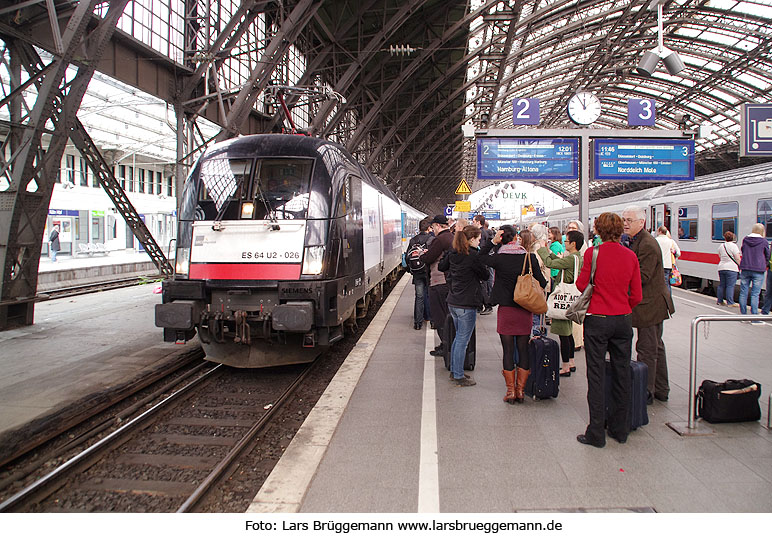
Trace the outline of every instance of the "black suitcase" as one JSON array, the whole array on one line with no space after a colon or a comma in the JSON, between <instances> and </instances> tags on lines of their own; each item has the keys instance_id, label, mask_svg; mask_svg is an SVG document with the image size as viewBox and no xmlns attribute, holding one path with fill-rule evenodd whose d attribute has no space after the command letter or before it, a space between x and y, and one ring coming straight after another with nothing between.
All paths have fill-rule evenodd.
<instances>
[{"instance_id":1,"label":"black suitcase","mask_svg":"<svg viewBox=\"0 0 772 544\"><path fill-rule=\"evenodd\" d=\"M452 345L456 332L455 325L452 318L452 315L448 314L444 325L442 343L444 347L444 351L443 356L446 369L450 370L450 353ZM464 362L464 370L474 371L476 363L476 326L473 331L469 342L467 346L466 354Z\"/></svg>"},{"instance_id":2,"label":"black suitcase","mask_svg":"<svg viewBox=\"0 0 772 544\"><path fill-rule=\"evenodd\" d=\"M648 380L648 368L646 364L635 360L630 360L631 374L630 403L628 407L628 426L631 431L649 423L647 408ZM611 395L611 365L607 358L605 385L605 402L607 414L610 407Z\"/></svg>"},{"instance_id":3,"label":"black suitcase","mask_svg":"<svg viewBox=\"0 0 772 544\"><path fill-rule=\"evenodd\" d=\"M559 391L560 353L558 342L546 336L537 336L530 340L528 349L530 360L531 372L525 385L525 394L535 399L557 398Z\"/></svg>"},{"instance_id":4,"label":"black suitcase","mask_svg":"<svg viewBox=\"0 0 772 544\"><path fill-rule=\"evenodd\" d=\"M752 421L758 421L761 416L759 401L761 394L761 385L751 380L743 379L739 380L728 380L724 382L716 382L709 380L703 381L698 390L696 408L698 416L711 423L718 423Z\"/></svg>"}]
</instances>

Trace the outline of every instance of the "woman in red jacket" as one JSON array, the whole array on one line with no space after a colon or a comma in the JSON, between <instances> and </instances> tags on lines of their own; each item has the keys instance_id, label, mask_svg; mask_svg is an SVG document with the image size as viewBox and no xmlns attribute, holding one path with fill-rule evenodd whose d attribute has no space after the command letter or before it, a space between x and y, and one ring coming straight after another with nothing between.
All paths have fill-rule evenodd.
<instances>
[{"instance_id":1,"label":"woman in red jacket","mask_svg":"<svg viewBox=\"0 0 772 544\"><path fill-rule=\"evenodd\" d=\"M601 238L602 244L585 253L583 267L575 285L583 292L590 282L593 254L597 252L593 294L584 323L584 345L586 357L588 388L587 396L590 421L585 433L577 436L579 443L600 447L605 447L604 423L606 419L605 394L605 355L609 353L611 362L611 404L608 416L608 435L623 444L630 430L628 425L631 379L630 368L632 341L632 309L643 299L639 264L636 254L619 243L623 230L623 221L617 214L605 212L595 220L595 231Z\"/></svg>"}]
</instances>

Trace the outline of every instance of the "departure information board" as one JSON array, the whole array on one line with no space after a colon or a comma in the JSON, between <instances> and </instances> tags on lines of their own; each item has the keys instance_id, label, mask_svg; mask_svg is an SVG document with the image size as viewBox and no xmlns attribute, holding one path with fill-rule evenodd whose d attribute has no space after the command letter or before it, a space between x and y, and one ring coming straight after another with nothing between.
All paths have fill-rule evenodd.
<instances>
[{"instance_id":1,"label":"departure information board","mask_svg":"<svg viewBox=\"0 0 772 544\"><path fill-rule=\"evenodd\" d=\"M623 180L694 180L695 167L694 140L634 139L595 139L593 147L594 155L594 179Z\"/></svg>"},{"instance_id":2,"label":"departure information board","mask_svg":"<svg viewBox=\"0 0 772 544\"><path fill-rule=\"evenodd\" d=\"M551 180L574 179L578 177L578 160L579 138L478 138L477 143L477 179L504 180L547 179Z\"/></svg>"}]
</instances>

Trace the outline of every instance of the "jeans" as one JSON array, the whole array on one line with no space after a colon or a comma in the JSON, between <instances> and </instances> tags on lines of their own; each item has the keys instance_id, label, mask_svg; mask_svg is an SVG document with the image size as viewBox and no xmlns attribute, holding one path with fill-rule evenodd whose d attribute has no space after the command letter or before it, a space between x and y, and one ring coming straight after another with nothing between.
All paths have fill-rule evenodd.
<instances>
[{"instance_id":1,"label":"jeans","mask_svg":"<svg viewBox=\"0 0 772 544\"><path fill-rule=\"evenodd\" d=\"M740 310L742 314L747 314L747 307L749 291L749 283L750 285L750 305L752 314L759 314L759 297L764 279L764 271L741 270L740 275L741 285L739 298Z\"/></svg>"},{"instance_id":2,"label":"jeans","mask_svg":"<svg viewBox=\"0 0 772 544\"><path fill-rule=\"evenodd\" d=\"M56 250L51 250L51 262L56 262L56 258L58 251Z\"/></svg>"},{"instance_id":3,"label":"jeans","mask_svg":"<svg viewBox=\"0 0 772 544\"><path fill-rule=\"evenodd\" d=\"M664 268L664 275L665 283L667 286L670 293L672 294L672 287L670 281L670 279L672 275L672 269L668 268Z\"/></svg>"},{"instance_id":4,"label":"jeans","mask_svg":"<svg viewBox=\"0 0 772 544\"><path fill-rule=\"evenodd\" d=\"M427 313L428 303L428 277L424 275L422 276L414 276L413 281L415 288L414 317L414 323L417 325L422 323Z\"/></svg>"},{"instance_id":5,"label":"jeans","mask_svg":"<svg viewBox=\"0 0 772 544\"><path fill-rule=\"evenodd\" d=\"M761 312L766 315L769 314L772 309L772 270L768 270L767 273L764 302Z\"/></svg>"},{"instance_id":6,"label":"jeans","mask_svg":"<svg viewBox=\"0 0 772 544\"><path fill-rule=\"evenodd\" d=\"M456 329L456 334L451 349L451 370L454 378L459 379L464 378L464 363L467 347L475 327L477 314L476 308L462 308L449 305L448 308Z\"/></svg>"},{"instance_id":7,"label":"jeans","mask_svg":"<svg viewBox=\"0 0 772 544\"><path fill-rule=\"evenodd\" d=\"M727 305L732 305L735 303L734 298L734 293L735 287L739 273L731 270L719 270L719 277L720 281L718 290L717 301L720 304L726 300Z\"/></svg>"}]
</instances>

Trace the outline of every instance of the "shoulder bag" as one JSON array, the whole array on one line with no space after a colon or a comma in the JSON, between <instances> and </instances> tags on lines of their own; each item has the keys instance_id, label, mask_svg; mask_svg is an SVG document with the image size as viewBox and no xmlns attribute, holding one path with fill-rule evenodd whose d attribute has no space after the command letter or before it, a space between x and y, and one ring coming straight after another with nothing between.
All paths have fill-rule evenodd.
<instances>
[{"instance_id":1,"label":"shoulder bag","mask_svg":"<svg viewBox=\"0 0 772 544\"><path fill-rule=\"evenodd\" d=\"M590 282L582 293L570 306L566 311L566 318L578 324L582 324L585 318L591 299L594 288L594 278L596 267L597 256L599 252L599 247L593 248Z\"/></svg>"},{"instance_id":2,"label":"shoulder bag","mask_svg":"<svg viewBox=\"0 0 772 544\"><path fill-rule=\"evenodd\" d=\"M566 312L573 302L580 297L582 293L578 289L575 284L578 274L578 258L575 254L574 259L574 283L560 282L547 299L547 316L553 319L564 320L568 319L566 316Z\"/></svg>"},{"instance_id":3,"label":"shoulder bag","mask_svg":"<svg viewBox=\"0 0 772 544\"><path fill-rule=\"evenodd\" d=\"M544 291L532 273L530 257L531 253L526 253L521 274L518 278L514 291L513 299L519 306L535 314L544 314L547 310L547 305L544 295Z\"/></svg>"}]
</instances>

